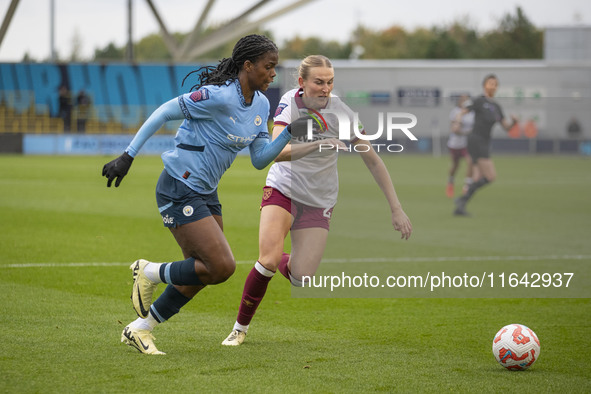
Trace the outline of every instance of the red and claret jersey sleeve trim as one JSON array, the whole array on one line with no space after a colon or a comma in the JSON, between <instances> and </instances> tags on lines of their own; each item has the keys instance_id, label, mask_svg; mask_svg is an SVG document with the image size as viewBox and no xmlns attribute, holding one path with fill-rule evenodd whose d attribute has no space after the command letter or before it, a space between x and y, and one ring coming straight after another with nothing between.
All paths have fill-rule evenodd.
<instances>
[{"instance_id":1,"label":"red and claret jersey sleeve trim","mask_svg":"<svg viewBox=\"0 0 591 394\"><path fill-rule=\"evenodd\" d=\"M276 125L283 126L287 126L288 124L288 123L280 121L275 121L273 125L274 126L278 126Z\"/></svg>"}]
</instances>

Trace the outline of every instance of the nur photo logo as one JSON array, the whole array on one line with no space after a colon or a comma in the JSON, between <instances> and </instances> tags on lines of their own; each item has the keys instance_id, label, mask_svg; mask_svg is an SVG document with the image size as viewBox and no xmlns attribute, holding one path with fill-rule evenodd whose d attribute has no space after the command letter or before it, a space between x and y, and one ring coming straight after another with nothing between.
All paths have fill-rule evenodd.
<instances>
[{"instance_id":1,"label":"nur photo logo","mask_svg":"<svg viewBox=\"0 0 591 394\"><path fill-rule=\"evenodd\" d=\"M409 130L417 125L417 118L414 114L403 112L378 112L378 130L370 135L360 122L358 113L328 108L317 110L308 109L307 129L306 136L307 140L311 141L315 139L314 133L319 129L321 134L330 126L334 126L336 121L336 127L338 131L338 139L344 141L349 141L355 138L366 141L386 140L384 143L372 143L373 148L378 152L383 151L394 153L402 152L404 148L403 145L391 142L395 140L395 133L400 134L400 132L413 142L419 139ZM319 151L328 150L345 150L345 148L337 146L331 143L319 144ZM370 149L367 145L351 145L350 150L357 152L364 152ZM326 121L329 117L335 121Z\"/></svg>"}]
</instances>

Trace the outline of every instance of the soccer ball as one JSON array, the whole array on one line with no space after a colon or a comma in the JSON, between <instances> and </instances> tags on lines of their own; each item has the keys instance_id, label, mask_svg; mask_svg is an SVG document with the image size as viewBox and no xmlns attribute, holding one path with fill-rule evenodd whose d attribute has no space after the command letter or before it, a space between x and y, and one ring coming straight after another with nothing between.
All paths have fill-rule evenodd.
<instances>
[{"instance_id":1,"label":"soccer ball","mask_svg":"<svg viewBox=\"0 0 591 394\"><path fill-rule=\"evenodd\" d=\"M524 370L530 367L537 359L540 353L540 343L536 334L529 328L521 324L510 324L498 331L493 340L492 347L493 354L500 365L510 370Z\"/></svg>"}]
</instances>

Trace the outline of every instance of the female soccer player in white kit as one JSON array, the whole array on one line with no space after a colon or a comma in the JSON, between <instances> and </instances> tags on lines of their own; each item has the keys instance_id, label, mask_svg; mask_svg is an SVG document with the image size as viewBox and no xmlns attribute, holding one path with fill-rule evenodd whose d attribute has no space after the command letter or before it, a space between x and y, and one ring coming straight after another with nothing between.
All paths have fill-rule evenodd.
<instances>
[{"instance_id":1,"label":"female soccer player in white kit","mask_svg":"<svg viewBox=\"0 0 591 394\"><path fill-rule=\"evenodd\" d=\"M353 120L353 111L332 94L334 79L334 70L329 59L320 55L313 55L305 58L300 65L298 72L298 88L289 91L282 96L274 117L273 138L277 137L286 126L298 118L314 114L322 130L314 135L314 139L311 143L305 138L293 138L278 156L269 171L263 193L261 208L259 236L259 257L246 280L236 322L230 335L223 341L223 345L236 346L243 343L251 320L266 291L269 282L278 269L295 286L302 286L301 277L314 275L320 263L326 244L329 228L330 217L337 200L338 191L337 152L345 147L338 137L338 122L336 116L323 110L345 113ZM395 230L400 231L403 239L408 239L412 231L412 226L399 201L386 166L368 141L355 137L353 128L358 128L363 133L362 125L351 122L351 145L367 145L357 150L384 194L391 209L391 220ZM283 252L284 238L291 232L291 255Z\"/></svg>"}]
</instances>

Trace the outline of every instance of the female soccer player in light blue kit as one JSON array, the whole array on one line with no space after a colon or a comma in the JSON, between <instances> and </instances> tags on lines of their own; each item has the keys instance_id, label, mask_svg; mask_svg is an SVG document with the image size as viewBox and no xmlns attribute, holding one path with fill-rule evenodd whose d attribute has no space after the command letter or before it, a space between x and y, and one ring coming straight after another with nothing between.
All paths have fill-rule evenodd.
<instances>
[{"instance_id":1,"label":"female soccer player in light blue kit","mask_svg":"<svg viewBox=\"0 0 591 394\"><path fill-rule=\"evenodd\" d=\"M167 120L184 119L175 137L175 149L162 153L164 168L156 188L157 204L165 226L169 228L183 252L185 260L161 264L139 259L131 265L133 275L132 304L139 317L124 328L121 341L146 354L163 354L154 346L152 332L156 325L169 319L205 286L225 282L235 271L235 260L223 232L222 212L217 193L218 182L223 174L230 166L241 149L249 147L252 164L258 169L264 169L279 153L291 139L291 126L287 127L273 142L269 141L267 122L270 104L263 94L273 80L278 59L278 49L272 41L261 35L248 35L237 42L230 58L223 59L217 66L200 69L200 84L195 86L196 90L169 101L158 108L144 123L124 153L104 166L103 175L107 177L109 187L114 179L116 188L128 171L134 158L144 144ZM161 295L152 305L152 295L159 282L169 284Z\"/></svg>"}]
</instances>

